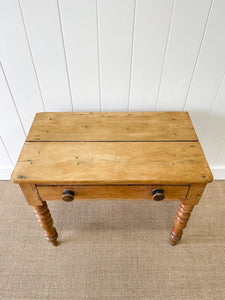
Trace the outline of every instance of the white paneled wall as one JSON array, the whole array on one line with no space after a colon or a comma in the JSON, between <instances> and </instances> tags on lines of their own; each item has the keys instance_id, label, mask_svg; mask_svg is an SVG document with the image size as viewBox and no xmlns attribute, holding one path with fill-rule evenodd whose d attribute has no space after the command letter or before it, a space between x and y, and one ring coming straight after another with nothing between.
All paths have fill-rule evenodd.
<instances>
[{"instance_id":1,"label":"white paneled wall","mask_svg":"<svg viewBox=\"0 0 225 300\"><path fill-rule=\"evenodd\" d=\"M183 110L184 104L195 65L200 49L205 27L206 27L207 20L210 10L211 0L199 0L195 1L185 0L178 1L175 2L171 19L171 25L166 50L159 91L158 101L156 106L157 110L173 110L174 108L177 110Z\"/></svg>"},{"instance_id":2,"label":"white paneled wall","mask_svg":"<svg viewBox=\"0 0 225 300\"><path fill-rule=\"evenodd\" d=\"M209 163L216 179L225 179L225 0L68 0L0 0L0 179L9 179L30 126L35 113L42 111L130 111L185 110L189 111Z\"/></svg>"},{"instance_id":3,"label":"white paneled wall","mask_svg":"<svg viewBox=\"0 0 225 300\"><path fill-rule=\"evenodd\" d=\"M69 75L69 80L71 88L71 94L74 111L99 111L100 107L99 72L98 43L97 16L97 10L96 1L90 0L61 0L59 3L59 14L61 19L62 29L62 34L65 46L65 52Z\"/></svg>"},{"instance_id":4,"label":"white paneled wall","mask_svg":"<svg viewBox=\"0 0 225 300\"><path fill-rule=\"evenodd\" d=\"M156 0L144 0L136 2L135 22L133 44L133 50L132 61L130 94L129 103L129 111L147 110L146 109L155 111L156 107L162 72L164 59L166 51L165 51L167 43L173 9L173 0L168 1L162 0L154 1Z\"/></svg>"},{"instance_id":5,"label":"white paneled wall","mask_svg":"<svg viewBox=\"0 0 225 300\"><path fill-rule=\"evenodd\" d=\"M28 41L31 51L31 53L36 71L39 84L46 111L71 111L71 99L70 95L64 51L58 7L56 0L21 0L20 3L21 13L24 23Z\"/></svg>"},{"instance_id":6,"label":"white paneled wall","mask_svg":"<svg viewBox=\"0 0 225 300\"><path fill-rule=\"evenodd\" d=\"M132 45L134 24L135 2L134 0L98 0L98 20L99 42L99 52L100 74L101 98L101 107L102 111L128 111L129 91L130 75L132 52Z\"/></svg>"},{"instance_id":7,"label":"white paneled wall","mask_svg":"<svg viewBox=\"0 0 225 300\"><path fill-rule=\"evenodd\" d=\"M44 105L39 84L37 75L35 69L35 67L29 45L18 1L14 0L0 0L0 59L4 73L5 73L8 84L13 97L24 128L27 134L32 119L36 111L43 111ZM5 127L8 121L8 126L10 126L11 116L5 116ZM1 104L6 105L6 99L1 97ZM0 128L2 132L6 128Z\"/></svg>"}]
</instances>

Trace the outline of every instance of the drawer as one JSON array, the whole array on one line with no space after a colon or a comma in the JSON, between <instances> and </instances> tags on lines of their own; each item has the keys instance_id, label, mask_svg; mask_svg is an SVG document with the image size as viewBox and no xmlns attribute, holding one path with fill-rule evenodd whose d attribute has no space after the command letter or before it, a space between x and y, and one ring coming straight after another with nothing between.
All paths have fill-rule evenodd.
<instances>
[{"instance_id":1,"label":"drawer","mask_svg":"<svg viewBox=\"0 0 225 300\"><path fill-rule=\"evenodd\" d=\"M62 200L63 193L66 194L64 191L69 190L72 195L74 192L74 196L68 196L76 200L153 200L153 190L158 189L162 189L165 197L164 200L174 200L185 201L187 193L189 189L189 186L185 186L149 185L90 185L86 186L70 185L65 185L63 186L59 185L57 186L37 186L38 191L40 196L42 200L46 201L57 200Z\"/></svg>"}]
</instances>

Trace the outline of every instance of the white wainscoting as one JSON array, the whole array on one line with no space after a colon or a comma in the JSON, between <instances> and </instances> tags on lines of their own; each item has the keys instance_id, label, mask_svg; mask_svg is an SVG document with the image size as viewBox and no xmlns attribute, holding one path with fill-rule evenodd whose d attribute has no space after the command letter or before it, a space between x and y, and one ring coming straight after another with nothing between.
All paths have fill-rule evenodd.
<instances>
[{"instance_id":1,"label":"white wainscoting","mask_svg":"<svg viewBox=\"0 0 225 300\"><path fill-rule=\"evenodd\" d=\"M45 111L143 111L184 110L189 112L215 179L225 179L225 0L62 0L0 0L0 179L9 179L34 116L36 112Z\"/></svg>"}]
</instances>

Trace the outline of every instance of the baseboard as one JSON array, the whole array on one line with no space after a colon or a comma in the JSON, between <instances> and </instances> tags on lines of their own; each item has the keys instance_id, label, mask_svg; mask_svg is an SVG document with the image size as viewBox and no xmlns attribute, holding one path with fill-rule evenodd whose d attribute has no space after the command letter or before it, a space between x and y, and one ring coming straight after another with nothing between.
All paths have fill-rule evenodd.
<instances>
[{"instance_id":1,"label":"baseboard","mask_svg":"<svg viewBox=\"0 0 225 300\"><path fill-rule=\"evenodd\" d=\"M211 170L213 174L214 180L225 180L225 166L220 166L222 167L212 167ZM0 167L0 180L10 180L11 175L13 170L13 167L9 166L11 167Z\"/></svg>"},{"instance_id":2,"label":"baseboard","mask_svg":"<svg viewBox=\"0 0 225 300\"><path fill-rule=\"evenodd\" d=\"M225 180L225 166L220 166L222 167L212 167L211 170L213 174L214 180Z\"/></svg>"},{"instance_id":3,"label":"baseboard","mask_svg":"<svg viewBox=\"0 0 225 300\"><path fill-rule=\"evenodd\" d=\"M13 167L11 166L3 166L5 167L0 166L0 180L10 180L11 175L13 170Z\"/></svg>"}]
</instances>

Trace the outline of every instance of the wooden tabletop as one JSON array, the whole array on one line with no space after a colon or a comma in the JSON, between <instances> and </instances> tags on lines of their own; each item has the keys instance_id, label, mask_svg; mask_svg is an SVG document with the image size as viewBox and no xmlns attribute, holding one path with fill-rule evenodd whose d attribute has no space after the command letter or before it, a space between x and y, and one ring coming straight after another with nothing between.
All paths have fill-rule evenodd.
<instances>
[{"instance_id":1,"label":"wooden tabletop","mask_svg":"<svg viewBox=\"0 0 225 300\"><path fill-rule=\"evenodd\" d=\"M40 113L36 114L35 118L30 131L27 137L26 141L99 141L196 141L198 140L189 116L187 112L154 112L118 113L100 113Z\"/></svg>"},{"instance_id":2,"label":"wooden tabletop","mask_svg":"<svg viewBox=\"0 0 225 300\"><path fill-rule=\"evenodd\" d=\"M15 183L56 184L179 184L206 183L212 181L212 175L203 153L189 116L187 112L141 112L136 113L37 113L11 178Z\"/></svg>"}]
</instances>

